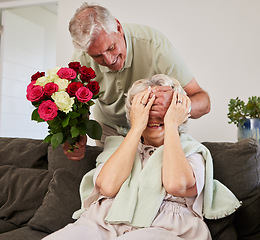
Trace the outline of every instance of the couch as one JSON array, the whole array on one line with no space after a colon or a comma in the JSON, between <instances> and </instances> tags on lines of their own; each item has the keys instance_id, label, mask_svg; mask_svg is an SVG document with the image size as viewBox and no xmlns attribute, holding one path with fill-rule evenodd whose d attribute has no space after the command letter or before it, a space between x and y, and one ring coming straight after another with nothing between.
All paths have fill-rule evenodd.
<instances>
[{"instance_id":1,"label":"couch","mask_svg":"<svg viewBox=\"0 0 260 240\"><path fill-rule=\"evenodd\" d=\"M73 212L80 208L79 184L83 175L90 170L95 167L95 160L97 156L103 149L96 146L87 146L85 158L78 162L72 161L67 159L62 150L61 146L54 150L49 144L44 143L40 140L20 138L8 138L0 137L0 240L25 240L29 239L36 240L40 239L74 221L71 217ZM252 139L248 139L235 143L225 142L204 142L203 144L208 147L212 154L214 165L214 177L227 186L243 203L241 207L233 214L227 217L221 219L205 220L211 232L213 239L224 240L253 240L260 239L260 148L259 143Z\"/></svg>"}]
</instances>

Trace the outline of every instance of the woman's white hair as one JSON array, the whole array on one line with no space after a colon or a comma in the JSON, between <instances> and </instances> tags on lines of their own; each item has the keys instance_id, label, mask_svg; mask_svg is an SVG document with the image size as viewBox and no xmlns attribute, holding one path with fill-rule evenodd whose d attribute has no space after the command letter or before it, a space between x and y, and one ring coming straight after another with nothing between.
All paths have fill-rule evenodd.
<instances>
[{"instance_id":1,"label":"woman's white hair","mask_svg":"<svg viewBox=\"0 0 260 240\"><path fill-rule=\"evenodd\" d=\"M69 29L72 39L74 47L79 50L86 51L88 50L90 44L93 43L100 33L103 30L109 34L113 32L117 32L117 22L115 17L111 14L109 10L101 6L97 5L90 5L85 2L80 8L78 8L69 23Z\"/></svg>"},{"instance_id":2,"label":"woman's white hair","mask_svg":"<svg viewBox=\"0 0 260 240\"><path fill-rule=\"evenodd\" d=\"M166 75L162 74L156 74L150 78L137 80L128 91L125 105L126 117L129 125L131 125L130 118L130 114L132 102L133 99L136 94L143 91L149 87L150 86L171 86L173 90L186 95L186 93L177 80ZM183 133L187 131L188 119L188 117L179 127L178 129L179 133Z\"/></svg>"}]
</instances>

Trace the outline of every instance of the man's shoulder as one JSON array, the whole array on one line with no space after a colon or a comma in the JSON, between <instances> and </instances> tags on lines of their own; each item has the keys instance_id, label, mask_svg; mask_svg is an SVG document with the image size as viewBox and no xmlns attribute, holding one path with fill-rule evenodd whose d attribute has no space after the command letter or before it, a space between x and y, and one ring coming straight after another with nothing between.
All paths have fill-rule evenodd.
<instances>
[{"instance_id":1,"label":"man's shoulder","mask_svg":"<svg viewBox=\"0 0 260 240\"><path fill-rule=\"evenodd\" d=\"M85 51L80 51L76 50L76 52L75 50L72 56L72 60L77 61L81 60L79 59L85 59L83 58L89 59L91 58L87 55Z\"/></svg>"},{"instance_id":2,"label":"man's shoulder","mask_svg":"<svg viewBox=\"0 0 260 240\"><path fill-rule=\"evenodd\" d=\"M140 24L132 23L124 23L122 24L125 34L129 34L131 38L147 40L151 41L159 42L163 39L168 41L168 40L164 34L162 32L155 28L150 26Z\"/></svg>"},{"instance_id":3,"label":"man's shoulder","mask_svg":"<svg viewBox=\"0 0 260 240\"><path fill-rule=\"evenodd\" d=\"M147 25L134 23L122 23L122 25L123 27L128 29L131 30L135 31L136 30L140 30L155 31L160 31L155 28Z\"/></svg>"},{"instance_id":4,"label":"man's shoulder","mask_svg":"<svg viewBox=\"0 0 260 240\"><path fill-rule=\"evenodd\" d=\"M81 63L81 65L90 67L95 68L96 68L96 64L97 65L93 59L84 51L75 51L72 56L71 60L73 61L77 61Z\"/></svg>"}]
</instances>

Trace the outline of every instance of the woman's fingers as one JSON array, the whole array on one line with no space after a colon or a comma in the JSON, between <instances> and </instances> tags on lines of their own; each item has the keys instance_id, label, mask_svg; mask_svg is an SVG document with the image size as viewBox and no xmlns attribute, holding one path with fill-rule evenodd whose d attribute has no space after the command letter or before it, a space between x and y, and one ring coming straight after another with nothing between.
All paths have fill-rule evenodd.
<instances>
[{"instance_id":1,"label":"woman's fingers","mask_svg":"<svg viewBox=\"0 0 260 240\"><path fill-rule=\"evenodd\" d=\"M146 105L149 98L151 92L151 88L150 87L144 91L140 92L134 96L133 103L141 104L145 106Z\"/></svg>"},{"instance_id":2,"label":"woman's fingers","mask_svg":"<svg viewBox=\"0 0 260 240\"><path fill-rule=\"evenodd\" d=\"M155 95L154 95L150 98L149 98L148 102L145 107L147 109L148 109L149 112L155 100Z\"/></svg>"},{"instance_id":3,"label":"woman's fingers","mask_svg":"<svg viewBox=\"0 0 260 240\"><path fill-rule=\"evenodd\" d=\"M151 91L151 88L150 85L146 91L144 91L144 95L142 96L141 103L144 105L146 105L148 101Z\"/></svg>"},{"instance_id":4,"label":"woman's fingers","mask_svg":"<svg viewBox=\"0 0 260 240\"><path fill-rule=\"evenodd\" d=\"M190 107L191 102L190 101L189 97L187 97L187 96L174 91L172 102L169 108L166 113L165 118L165 123L170 123L170 124L175 122L178 125L182 124L187 118L189 116L188 114Z\"/></svg>"}]
</instances>

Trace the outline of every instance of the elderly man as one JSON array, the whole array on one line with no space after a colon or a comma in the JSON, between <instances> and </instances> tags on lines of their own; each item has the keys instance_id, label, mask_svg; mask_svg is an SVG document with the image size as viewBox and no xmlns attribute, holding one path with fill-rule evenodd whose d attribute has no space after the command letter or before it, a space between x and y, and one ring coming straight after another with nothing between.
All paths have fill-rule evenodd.
<instances>
[{"instance_id":1,"label":"elderly man","mask_svg":"<svg viewBox=\"0 0 260 240\"><path fill-rule=\"evenodd\" d=\"M162 73L178 80L186 92L190 99L192 105L190 115L193 118L198 118L210 111L210 100L208 94L199 86L192 73L178 54L172 44L163 34L156 30L146 26L135 24L121 24L118 19L112 16L108 9L98 5L89 5L85 2L76 12L70 22L69 27L70 32L76 51L73 57L73 61L78 61L83 65L93 68L97 76L95 80L99 82L101 89L104 93L98 100L93 109L94 117L101 125L103 129L103 135L101 141L96 144L101 146L107 135L126 135L128 128L124 109L126 94L128 90L137 79L147 78L155 74ZM172 98L173 90L169 87L162 86L155 89L153 93L156 97L150 113L152 115L163 118ZM67 153L66 151L70 147L66 143L63 148L69 158L76 160L85 156L81 148L85 146L86 141L86 137L82 137L78 144L79 150L72 153Z\"/></svg>"}]
</instances>

